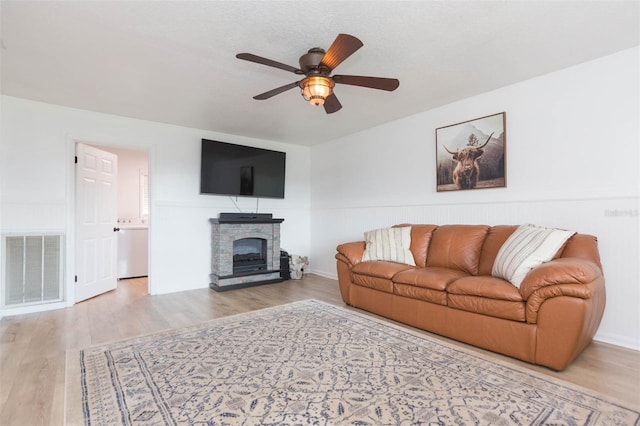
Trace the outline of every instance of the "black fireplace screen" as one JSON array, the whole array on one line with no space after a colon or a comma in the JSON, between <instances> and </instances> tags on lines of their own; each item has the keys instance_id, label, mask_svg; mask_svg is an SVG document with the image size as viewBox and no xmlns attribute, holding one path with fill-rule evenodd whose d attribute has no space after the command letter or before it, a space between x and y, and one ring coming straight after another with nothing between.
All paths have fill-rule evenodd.
<instances>
[{"instance_id":1,"label":"black fireplace screen","mask_svg":"<svg viewBox=\"0 0 640 426\"><path fill-rule=\"evenodd\" d=\"M267 240L259 238L245 238L234 241L233 246L233 273L236 274L249 273L259 271L263 271L267 269Z\"/></svg>"}]
</instances>

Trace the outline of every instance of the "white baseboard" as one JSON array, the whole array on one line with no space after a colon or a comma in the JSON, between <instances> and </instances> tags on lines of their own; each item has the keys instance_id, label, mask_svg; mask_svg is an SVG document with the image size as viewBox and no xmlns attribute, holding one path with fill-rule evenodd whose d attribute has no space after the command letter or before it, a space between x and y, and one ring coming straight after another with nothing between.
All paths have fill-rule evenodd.
<instances>
[{"instance_id":1,"label":"white baseboard","mask_svg":"<svg viewBox=\"0 0 640 426\"><path fill-rule=\"evenodd\" d=\"M0 312L0 318L18 315L41 312L59 309L65 308L69 306L67 302L61 301L63 302L46 303L44 304L32 305L14 308L6 308Z\"/></svg>"},{"instance_id":2,"label":"white baseboard","mask_svg":"<svg viewBox=\"0 0 640 426\"><path fill-rule=\"evenodd\" d=\"M309 273L321 276L327 278L337 280L337 274L333 273L333 274L322 271L311 269L309 272Z\"/></svg>"},{"instance_id":3,"label":"white baseboard","mask_svg":"<svg viewBox=\"0 0 640 426\"><path fill-rule=\"evenodd\" d=\"M605 343L630 349L640 351L640 342L632 340L622 336L616 335L609 333L597 333L594 337L594 341Z\"/></svg>"}]
</instances>

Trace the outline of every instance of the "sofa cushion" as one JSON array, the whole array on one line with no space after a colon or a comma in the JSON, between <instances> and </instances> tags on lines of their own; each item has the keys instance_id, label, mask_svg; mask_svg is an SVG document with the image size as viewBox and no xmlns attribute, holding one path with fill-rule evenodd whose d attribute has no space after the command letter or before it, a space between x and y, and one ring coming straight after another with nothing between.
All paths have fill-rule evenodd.
<instances>
[{"instance_id":1,"label":"sofa cushion","mask_svg":"<svg viewBox=\"0 0 640 426\"><path fill-rule=\"evenodd\" d=\"M365 232L364 237L366 245L362 260L367 261L379 260L397 262L415 266L415 262L410 249L411 243L411 227L397 227L395 228L378 229Z\"/></svg>"},{"instance_id":2,"label":"sofa cushion","mask_svg":"<svg viewBox=\"0 0 640 426\"><path fill-rule=\"evenodd\" d=\"M497 254L504 243L509 237L518 227L518 225L498 225L490 228L483 244L478 271L478 275L491 275L493 267Z\"/></svg>"},{"instance_id":3,"label":"sofa cushion","mask_svg":"<svg viewBox=\"0 0 640 426\"><path fill-rule=\"evenodd\" d=\"M382 261L369 261L359 263L351 268L353 284L374 289L388 293L393 293L393 285L391 278L399 272L414 267L407 265L394 262Z\"/></svg>"},{"instance_id":4,"label":"sofa cushion","mask_svg":"<svg viewBox=\"0 0 640 426\"><path fill-rule=\"evenodd\" d=\"M499 300L516 301L523 301L521 294L512 284L500 278L489 276L466 276L455 281L447 287L447 292L451 294L476 296Z\"/></svg>"},{"instance_id":5,"label":"sofa cushion","mask_svg":"<svg viewBox=\"0 0 640 426\"><path fill-rule=\"evenodd\" d=\"M493 265L492 275L509 281L518 288L528 272L535 267L551 260L558 251L575 232L529 225L522 225L507 239L500 249Z\"/></svg>"},{"instance_id":6,"label":"sofa cushion","mask_svg":"<svg viewBox=\"0 0 640 426\"><path fill-rule=\"evenodd\" d=\"M480 255L485 237L490 227L483 225L445 225L437 228L433 233L429 247L426 267L437 267L460 270L472 275L477 275Z\"/></svg>"},{"instance_id":7,"label":"sofa cushion","mask_svg":"<svg viewBox=\"0 0 640 426\"><path fill-rule=\"evenodd\" d=\"M372 262L361 262L351 268L351 273L353 274L354 278L359 275L363 276L381 278L391 281L391 278L399 272L415 268L415 266L410 266L403 263L390 262L386 262L382 260L377 260Z\"/></svg>"},{"instance_id":8,"label":"sofa cushion","mask_svg":"<svg viewBox=\"0 0 640 426\"><path fill-rule=\"evenodd\" d=\"M429 302L432 303L446 306L447 300L447 293L444 291L429 289L407 284L393 283L394 294L405 297Z\"/></svg>"},{"instance_id":9,"label":"sofa cushion","mask_svg":"<svg viewBox=\"0 0 640 426\"><path fill-rule=\"evenodd\" d=\"M479 296L447 293L447 306L452 308L484 315L516 321L525 322L525 302L521 301L500 300Z\"/></svg>"},{"instance_id":10,"label":"sofa cushion","mask_svg":"<svg viewBox=\"0 0 640 426\"><path fill-rule=\"evenodd\" d=\"M407 226L411 227L411 244L410 249L413 255L417 267L425 267L429 245L433 231L439 226L435 225L429 225L421 224L417 225L411 224L400 224L393 227L398 227Z\"/></svg>"},{"instance_id":11,"label":"sofa cushion","mask_svg":"<svg viewBox=\"0 0 640 426\"><path fill-rule=\"evenodd\" d=\"M441 291L445 291L448 285L460 278L468 275L466 273L458 270L442 268L421 268L411 269L396 273L393 278L394 283L406 284L418 287Z\"/></svg>"},{"instance_id":12,"label":"sofa cushion","mask_svg":"<svg viewBox=\"0 0 640 426\"><path fill-rule=\"evenodd\" d=\"M353 274L353 283L357 286L365 287L377 290L382 292L389 293L393 293L393 284L391 280L383 278L370 276L366 275L359 275Z\"/></svg>"},{"instance_id":13,"label":"sofa cushion","mask_svg":"<svg viewBox=\"0 0 640 426\"><path fill-rule=\"evenodd\" d=\"M369 261L365 262L360 262L352 267L351 272L356 275L363 275L383 278L391 280L396 274L402 271L416 269L414 267L404 264L386 261Z\"/></svg>"},{"instance_id":14,"label":"sofa cushion","mask_svg":"<svg viewBox=\"0 0 640 426\"><path fill-rule=\"evenodd\" d=\"M490 276L467 276L459 279L450 284L447 289L448 297L447 305L453 308L495 317L518 321L525 321L526 305L517 289L510 283L502 279Z\"/></svg>"}]
</instances>

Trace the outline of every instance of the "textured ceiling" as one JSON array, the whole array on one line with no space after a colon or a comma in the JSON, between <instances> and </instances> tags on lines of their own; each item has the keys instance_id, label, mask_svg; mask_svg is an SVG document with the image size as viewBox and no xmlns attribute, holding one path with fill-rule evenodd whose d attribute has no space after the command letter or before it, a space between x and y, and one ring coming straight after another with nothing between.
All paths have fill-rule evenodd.
<instances>
[{"instance_id":1,"label":"textured ceiling","mask_svg":"<svg viewBox=\"0 0 640 426\"><path fill-rule=\"evenodd\" d=\"M39 2L1 1L1 90L7 95L95 111L239 135L305 145L313 145L484 92L638 45L640 36L639 1L313 1L125 1ZM298 67L298 58L312 47L327 48L339 32L351 34L363 40L364 46L335 69L335 73L399 78L400 86L394 93L338 84L335 91L344 108L328 116L322 107L309 106L296 88L265 101L252 100L252 96L300 79L292 73L236 59L235 53L248 52Z\"/></svg>"}]
</instances>

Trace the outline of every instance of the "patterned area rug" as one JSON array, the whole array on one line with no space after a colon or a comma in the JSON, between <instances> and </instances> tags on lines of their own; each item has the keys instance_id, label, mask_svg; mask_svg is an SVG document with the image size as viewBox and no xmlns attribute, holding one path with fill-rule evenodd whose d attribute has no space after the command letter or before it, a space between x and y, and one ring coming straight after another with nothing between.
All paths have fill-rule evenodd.
<instances>
[{"instance_id":1,"label":"patterned area rug","mask_svg":"<svg viewBox=\"0 0 640 426\"><path fill-rule=\"evenodd\" d=\"M416 424L451 425L485 424L490 425L640 425L640 413L609 401L586 390L483 357L478 354L428 337L388 322L316 301L305 301L214 320L201 325L89 348L67 358L67 422L89 425L180 425L184 424L221 425L411 425Z\"/></svg>"}]
</instances>

